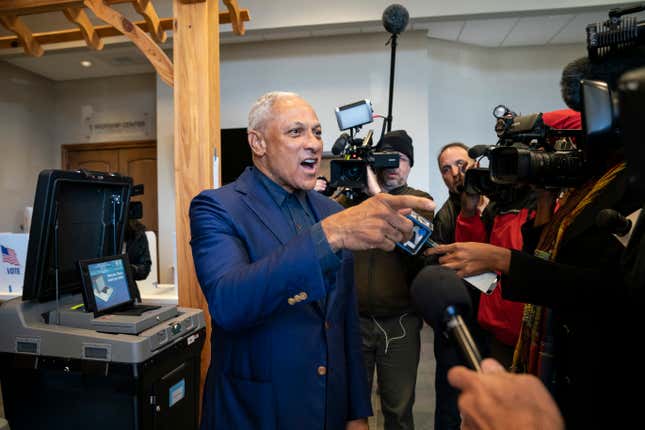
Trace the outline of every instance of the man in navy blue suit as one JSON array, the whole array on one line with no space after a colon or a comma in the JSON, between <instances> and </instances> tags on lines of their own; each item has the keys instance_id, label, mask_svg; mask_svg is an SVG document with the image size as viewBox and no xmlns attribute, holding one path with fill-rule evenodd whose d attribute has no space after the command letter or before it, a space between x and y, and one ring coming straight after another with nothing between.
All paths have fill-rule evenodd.
<instances>
[{"instance_id":1,"label":"man in navy blue suit","mask_svg":"<svg viewBox=\"0 0 645 430\"><path fill-rule=\"evenodd\" d=\"M410 196L378 195L343 212L337 203L313 191L322 154L321 125L313 108L295 93L267 93L255 102L249 114L248 141L252 151L254 167L247 168L236 181L216 190L205 190L193 199L190 210L193 255L198 278L208 303L213 326L211 362L204 391L202 429L251 430L308 430L367 429L367 416L372 414L361 350L351 251L376 248L392 250L396 242L410 238L413 224L402 215L410 209L433 210L435 205L431 200Z\"/></svg>"}]
</instances>

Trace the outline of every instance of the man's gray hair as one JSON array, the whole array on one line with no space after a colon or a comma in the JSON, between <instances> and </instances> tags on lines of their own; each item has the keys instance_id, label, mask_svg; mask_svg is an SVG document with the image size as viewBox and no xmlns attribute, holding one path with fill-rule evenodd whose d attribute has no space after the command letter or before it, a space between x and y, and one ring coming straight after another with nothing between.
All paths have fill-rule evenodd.
<instances>
[{"instance_id":1,"label":"man's gray hair","mask_svg":"<svg viewBox=\"0 0 645 430\"><path fill-rule=\"evenodd\" d=\"M258 98L249 111L248 120L248 130L262 130L271 112L272 108L277 101L282 98L302 98L297 94L292 92L274 91L265 94Z\"/></svg>"}]
</instances>

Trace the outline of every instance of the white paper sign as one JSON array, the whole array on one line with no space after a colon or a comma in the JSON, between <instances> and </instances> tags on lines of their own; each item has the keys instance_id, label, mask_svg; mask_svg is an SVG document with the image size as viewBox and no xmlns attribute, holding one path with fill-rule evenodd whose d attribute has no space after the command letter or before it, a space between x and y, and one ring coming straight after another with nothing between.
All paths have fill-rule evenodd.
<instances>
[{"instance_id":1,"label":"white paper sign","mask_svg":"<svg viewBox=\"0 0 645 430\"><path fill-rule=\"evenodd\" d=\"M28 238L28 234L22 233L0 233L0 293L11 293L21 295L22 291L27 252Z\"/></svg>"}]
</instances>

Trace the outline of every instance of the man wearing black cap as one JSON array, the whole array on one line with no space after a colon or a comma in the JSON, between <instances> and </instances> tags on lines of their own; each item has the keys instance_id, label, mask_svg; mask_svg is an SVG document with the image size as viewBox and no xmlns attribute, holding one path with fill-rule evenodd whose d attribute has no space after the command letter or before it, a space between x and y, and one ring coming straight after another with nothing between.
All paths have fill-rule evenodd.
<instances>
[{"instance_id":1,"label":"man wearing black cap","mask_svg":"<svg viewBox=\"0 0 645 430\"><path fill-rule=\"evenodd\" d=\"M420 330L422 326L421 318L413 313L409 295L409 285L422 266L422 259L411 256L397 248L390 252L375 250L355 252L355 280L358 296L363 351L370 387L372 386L374 369L378 372L378 386L385 423L384 430L405 429L414 429L414 424L412 412L420 349ZM342 195L336 200L344 206L354 205L371 196L381 192L397 195L411 195L431 198L429 194L407 186L407 179L414 162L412 139L403 129L384 134L376 147L376 151L396 151L400 157L398 168L379 169L375 172L368 166L368 186L351 202ZM423 216L432 221L433 212L419 212Z\"/></svg>"}]
</instances>

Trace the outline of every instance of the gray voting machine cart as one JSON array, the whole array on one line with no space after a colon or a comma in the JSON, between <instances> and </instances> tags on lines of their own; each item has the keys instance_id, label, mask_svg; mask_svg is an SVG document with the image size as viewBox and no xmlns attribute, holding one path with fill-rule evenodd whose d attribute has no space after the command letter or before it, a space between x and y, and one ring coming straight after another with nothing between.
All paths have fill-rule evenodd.
<instances>
[{"instance_id":1,"label":"gray voting machine cart","mask_svg":"<svg viewBox=\"0 0 645 430\"><path fill-rule=\"evenodd\" d=\"M12 430L32 429L197 429L199 421L198 413L200 370L200 353L204 342L205 326L203 311L175 306L149 306L139 303L136 285L128 275L113 269L130 270L126 265L116 266L112 258L121 249L132 183L130 178L108 173L50 170L40 173L36 192L22 297L7 301L0 306L0 377L6 418ZM87 296L96 280L94 287L100 301L118 297L117 290L125 285L126 302L113 304L101 313L100 305L88 312ZM82 278L79 262L92 261L87 281Z\"/></svg>"}]
</instances>

